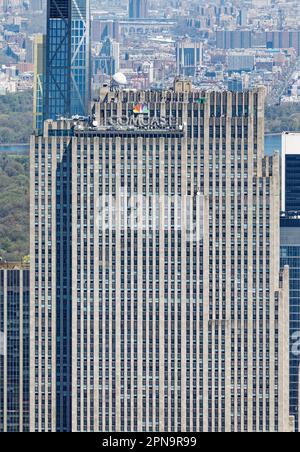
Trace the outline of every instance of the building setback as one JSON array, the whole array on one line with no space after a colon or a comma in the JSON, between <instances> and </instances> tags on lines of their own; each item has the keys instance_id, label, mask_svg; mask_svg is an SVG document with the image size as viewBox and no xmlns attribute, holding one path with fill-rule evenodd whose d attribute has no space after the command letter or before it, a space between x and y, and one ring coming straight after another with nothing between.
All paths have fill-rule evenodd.
<instances>
[{"instance_id":1,"label":"building setback","mask_svg":"<svg viewBox=\"0 0 300 452\"><path fill-rule=\"evenodd\" d=\"M32 136L31 143L31 317L35 340L31 342L31 413L31 431L71 430L80 431L289 431L288 272L280 273L279 237L280 197L278 156L264 158L264 96L261 90L241 93L194 91L189 83L176 80L173 89L163 92L102 89L99 100L93 104L94 122L71 121L46 121L43 135Z\"/></svg>"},{"instance_id":2,"label":"building setback","mask_svg":"<svg viewBox=\"0 0 300 452\"><path fill-rule=\"evenodd\" d=\"M40 34L35 36L34 45L34 90L33 123L33 129L42 132L45 110L45 88L46 66L46 37Z\"/></svg>"},{"instance_id":3,"label":"building setback","mask_svg":"<svg viewBox=\"0 0 300 452\"><path fill-rule=\"evenodd\" d=\"M0 263L0 432L29 432L29 426L29 322L29 297L30 293L29 284L29 267L18 264L4 264Z\"/></svg>"}]
</instances>

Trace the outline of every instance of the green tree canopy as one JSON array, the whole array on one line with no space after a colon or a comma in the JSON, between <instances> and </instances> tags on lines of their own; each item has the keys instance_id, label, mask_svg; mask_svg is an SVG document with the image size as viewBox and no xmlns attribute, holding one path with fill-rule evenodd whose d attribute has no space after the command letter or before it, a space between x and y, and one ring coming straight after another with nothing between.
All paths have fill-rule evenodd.
<instances>
[{"instance_id":1,"label":"green tree canopy","mask_svg":"<svg viewBox=\"0 0 300 452\"><path fill-rule=\"evenodd\" d=\"M300 131L300 103L293 104L284 104L276 106L270 106L266 107L266 118L265 125L266 133L280 133L284 131L289 131L291 132Z\"/></svg>"},{"instance_id":2,"label":"green tree canopy","mask_svg":"<svg viewBox=\"0 0 300 452\"><path fill-rule=\"evenodd\" d=\"M21 261L22 258L29 253L29 160L27 155L12 155L0 154L0 256L4 259L10 261Z\"/></svg>"},{"instance_id":3,"label":"green tree canopy","mask_svg":"<svg viewBox=\"0 0 300 452\"><path fill-rule=\"evenodd\" d=\"M9 94L4 96L0 96L0 144L23 143L28 143L30 134L32 131L32 121L33 99L31 90L14 94Z\"/></svg>"}]
</instances>

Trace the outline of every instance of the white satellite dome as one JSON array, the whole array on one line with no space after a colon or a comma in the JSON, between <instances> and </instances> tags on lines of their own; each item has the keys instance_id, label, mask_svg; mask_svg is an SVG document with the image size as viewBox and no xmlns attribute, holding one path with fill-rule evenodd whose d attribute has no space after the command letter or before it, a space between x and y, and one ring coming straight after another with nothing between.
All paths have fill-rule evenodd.
<instances>
[{"instance_id":1,"label":"white satellite dome","mask_svg":"<svg viewBox=\"0 0 300 452\"><path fill-rule=\"evenodd\" d=\"M127 79L125 75L123 73L119 72L115 74L114 74L112 78L114 83L115 82L118 85L127 85Z\"/></svg>"}]
</instances>

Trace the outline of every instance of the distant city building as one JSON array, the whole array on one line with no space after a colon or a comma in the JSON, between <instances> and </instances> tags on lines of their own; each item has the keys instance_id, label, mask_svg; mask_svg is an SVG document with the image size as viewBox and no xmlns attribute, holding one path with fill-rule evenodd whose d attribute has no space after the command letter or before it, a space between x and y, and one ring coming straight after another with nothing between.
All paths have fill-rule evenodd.
<instances>
[{"instance_id":1,"label":"distant city building","mask_svg":"<svg viewBox=\"0 0 300 452\"><path fill-rule=\"evenodd\" d=\"M33 110L34 120L33 128L40 131L42 130L44 118L45 108L45 87L46 65L46 37L43 35L39 35L35 37L34 56L34 106Z\"/></svg>"},{"instance_id":2,"label":"distant city building","mask_svg":"<svg viewBox=\"0 0 300 452\"><path fill-rule=\"evenodd\" d=\"M25 39L26 60L26 63L34 63L34 52L35 38L34 36L30 36Z\"/></svg>"},{"instance_id":3,"label":"distant city building","mask_svg":"<svg viewBox=\"0 0 300 452\"><path fill-rule=\"evenodd\" d=\"M240 92L244 91L247 87L243 78L234 77L227 79L227 86L229 91L238 92Z\"/></svg>"},{"instance_id":4,"label":"distant city building","mask_svg":"<svg viewBox=\"0 0 300 452\"><path fill-rule=\"evenodd\" d=\"M120 36L120 26L119 21L115 20L107 19L98 19L94 18L91 25L92 35L92 40L95 42L101 42L106 41L104 40L108 38L119 41Z\"/></svg>"},{"instance_id":5,"label":"distant city building","mask_svg":"<svg viewBox=\"0 0 300 452\"><path fill-rule=\"evenodd\" d=\"M29 383L29 355L30 345L29 340L30 314L29 310L30 306L29 298L30 294L29 281L29 269L25 266L17 264L6 264L0 263L0 432L29 432L29 396L30 392Z\"/></svg>"},{"instance_id":6,"label":"distant city building","mask_svg":"<svg viewBox=\"0 0 300 452\"><path fill-rule=\"evenodd\" d=\"M31 0L30 3L31 9L34 11L42 11L46 6L47 0Z\"/></svg>"},{"instance_id":7,"label":"distant city building","mask_svg":"<svg viewBox=\"0 0 300 452\"><path fill-rule=\"evenodd\" d=\"M300 212L300 133L284 133L282 136L282 160L281 164L282 172L281 182L282 180L281 195L282 198L281 203L283 212L290 213Z\"/></svg>"},{"instance_id":8,"label":"distant city building","mask_svg":"<svg viewBox=\"0 0 300 452\"><path fill-rule=\"evenodd\" d=\"M148 76L148 81L150 86L153 83L154 79L154 65L152 61L145 61L142 65L141 69L142 73Z\"/></svg>"},{"instance_id":9,"label":"distant city building","mask_svg":"<svg viewBox=\"0 0 300 452\"><path fill-rule=\"evenodd\" d=\"M228 56L228 71L231 72L249 72L253 70L255 65L255 56L253 55L248 54L244 53L230 53Z\"/></svg>"},{"instance_id":10,"label":"distant city building","mask_svg":"<svg viewBox=\"0 0 300 452\"><path fill-rule=\"evenodd\" d=\"M289 431L288 270L280 274L279 235L279 157L263 157L264 129L264 97L261 90L239 93L193 90L191 82L176 80L173 89L162 91L123 90L124 76L117 74L114 87L104 86L93 108L93 120L46 121L43 135L33 136L31 140L31 248L31 311L35 336L31 346L31 430L36 431L158 431L162 432L203 431Z\"/></svg>"},{"instance_id":11,"label":"distant city building","mask_svg":"<svg viewBox=\"0 0 300 452\"><path fill-rule=\"evenodd\" d=\"M177 42L176 47L177 75L188 77L194 77L197 71L200 67L202 63L203 46L201 42L194 42L188 39L184 39Z\"/></svg>"},{"instance_id":12,"label":"distant city building","mask_svg":"<svg viewBox=\"0 0 300 452\"><path fill-rule=\"evenodd\" d=\"M216 47L222 49L245 49L259 47L274 49L287 49L294 48L298 57L300 54L300 31L287 31L259 32L248 30L234 30L228 31L218 30L216 33Z\"/></svg>"},{"instance_id":13,"label":"distant city building","mask_svg":"<svg viewBox=\"0 0 300 452\"><path fill-rule=\"evenodd\" d=\"M252 0L252 6L256 8L265 8L271 6L272 0Z\"/></svg>"},{"instance_id":14,"label":"distant city building","mask_svg":"<svg viewBox=\"0 0 300 452\"><path fill-rule=\"evenodd\" d=\"M253 32L249 30L245 31L233 30L235 31L216 31L216 47L222 49L243 49L252 48Z\"/></svg>"},{"instance_id":15,"label":"distant city building","mask_svg":"<svg viewBox=\"0 0 300 452\"><path fill-rule=\"evenodd\" d=\"M103 42L108 37L120 42L122 37L132 35L140 34L143 40L143 36L147 41L147 36L150 34L155 34L160 35L168 33L172 33L176 25L176 21L168 19L151 19L147 18L135 20L131 19L118 19L114 20L110 19L103 19L94 17L92 23L92 37L93 41Z\"/></svg>"},{"instance_id":16,"label":"distant city building","mask_svg":"<svg viewBox=\"0 0 300 452\"><path fill-rule=\"evenodd\" d=\"M120 47L119 43L109 38L107 38L104 42L101 50L100 55L93 58L93 64L94 66L93 73L96 74L98 73L111 76L119 71L120 63Z\"/></svg>"},{"instance_id":17,"label":"distant city building","mask_svg":"<svg viewBox=\"0 0 300 452\"><path fill-rule=\"evenodd\" d=\"M246 8L241 8L239 12L239 25L242 27L248 26L247 25L248 12Z\"/></svg>"},{"instance_id":18,"label":"distant city building","mask_svg":"<svg viewBox=\"0 0 300 452\"><path fill-rule=\"evenodd\" d=\"M90 0L74 0L70 1L60 0L48 0L47 17L46 68L45 112L44 119L55 119L60 116L67 117L74 115L86 115L89 109L90 93L90 6Z\"/></svg>"},{"instance_id":19,"label":"distant city building","mask_svg":"<svg viewBox=\"0 0 300 452\"><path fill-rule=\"evenodd\" d=\"M147 18L148 16L148 0L129 0L129 18L132 19L140 19Z\"/></svg>"},{"instance_id":20,"label":"distant city building","mask_svg":"<svg viewBox=\"0 0 300 452\"><path fill-rule=\"evenodd\" d=\"M284 49L294 48L298 57L300 54L300 31L299 30L295 31L282 31L266 32L266 42L267 48L279 49L286 48Z\"/></svg>"}]
</instances>

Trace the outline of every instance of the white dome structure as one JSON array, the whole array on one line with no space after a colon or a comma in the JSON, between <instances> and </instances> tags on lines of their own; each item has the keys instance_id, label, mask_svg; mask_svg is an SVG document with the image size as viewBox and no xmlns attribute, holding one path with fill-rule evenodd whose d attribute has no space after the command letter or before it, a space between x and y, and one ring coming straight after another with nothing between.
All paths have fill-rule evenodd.
<instances>
[{"instance_id":1,"label":"white dome structure","mask_svg":"<svg viewBox=\"0 0 300 452\"><path fill-rule=\"evenodd\" d=\"M113 84L117 85L118 86L126 86L127 84L127 79L126 77L123 73L119 72L115 74L114 74L112 78Z\"/></svg>"}]
</instances>

